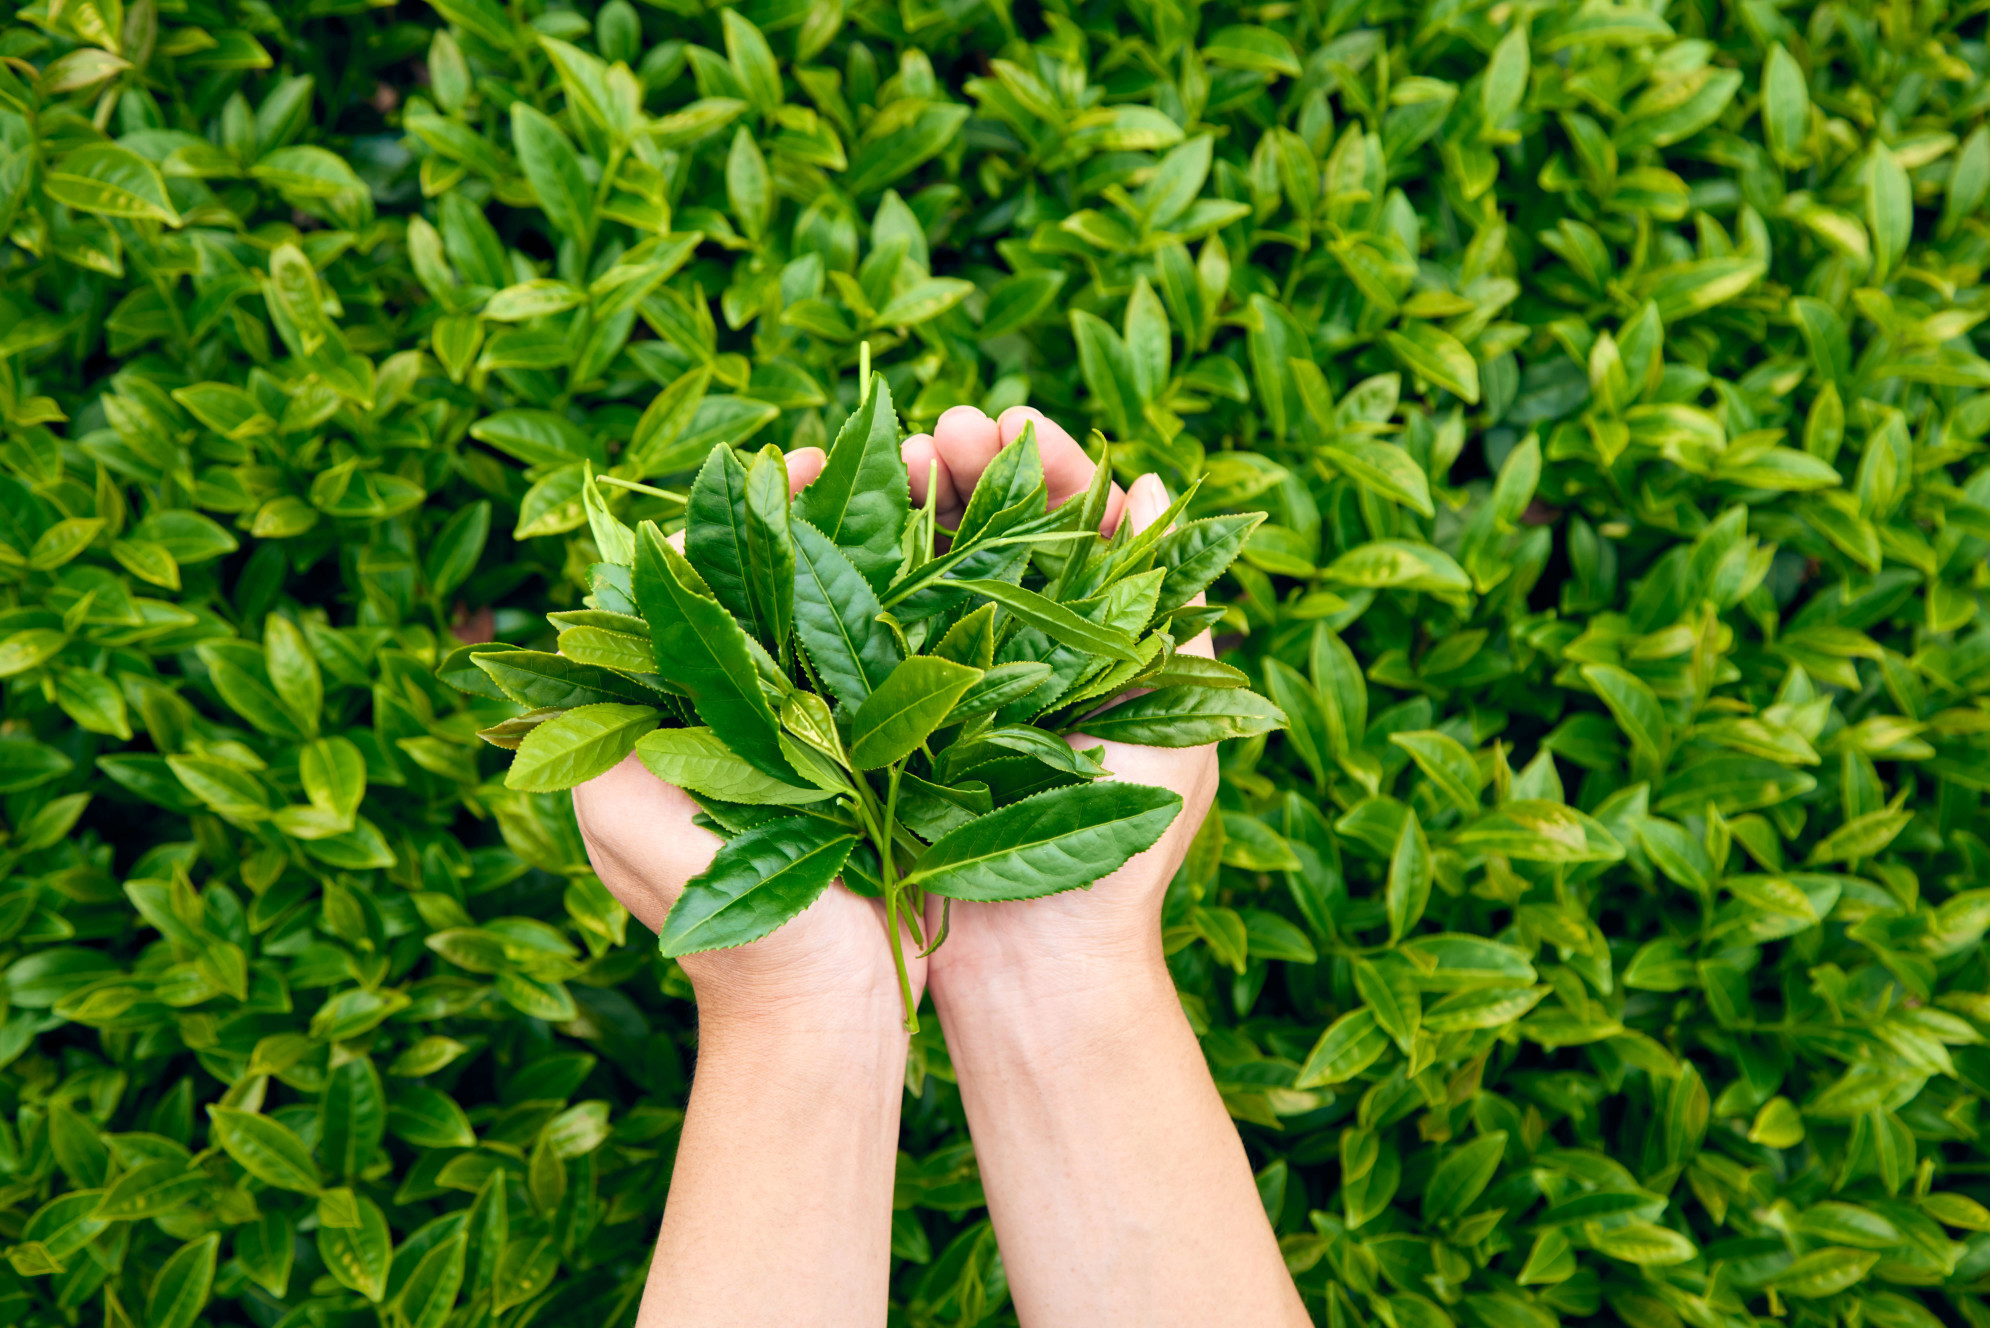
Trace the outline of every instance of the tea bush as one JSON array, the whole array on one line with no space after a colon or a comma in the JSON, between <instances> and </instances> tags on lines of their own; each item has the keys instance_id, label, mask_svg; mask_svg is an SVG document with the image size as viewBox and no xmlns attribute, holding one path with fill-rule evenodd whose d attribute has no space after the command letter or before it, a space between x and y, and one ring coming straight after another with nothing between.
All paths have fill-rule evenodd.
<instances>
[{"instance_id":1,"label":"tea bush","mask_svg":"<svg viewBox=\"0 0 1990 1328\"><path fill-rule=\"evenodd\" d=\"M619 521L665 523L712 445L826 445L857 406L863 342L911 429L955 404L1028 405L1108 435L1121 478L1157 469L1195 517L1266 512L1215 598L1221 651L1291 722L1226 748L1224 788L1167 905L1170 962L1301 1288L1322 1323L1490 1327L1990 1324L1990 1161L1977 1144L1989 1078L1989 625L1990 369L1974 338L1989 310L1990 60L1977 7L1898 3L1095 0L752 0L740 6L477 0L35 0L0 28L0 636L4 1022L0 1024L0 1307L14 1324L501 1326L629 1322L662 1205L696 1031L688 984L591 875L564 796L507 788L508 754L476 736L523 712L458 647L485 640L550 650L546 612L591 607L590 471ZM913 1042L894 1224L896 1323L1013 1322L942 1038L930 1022Z\"/></svg>"}]
</instances>

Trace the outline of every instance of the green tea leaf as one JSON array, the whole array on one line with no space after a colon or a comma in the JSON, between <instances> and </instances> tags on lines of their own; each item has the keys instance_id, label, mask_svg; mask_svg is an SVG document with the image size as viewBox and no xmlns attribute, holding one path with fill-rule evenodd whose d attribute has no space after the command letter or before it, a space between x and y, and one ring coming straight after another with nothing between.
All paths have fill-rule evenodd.
<instances>
[{"instance_id":1,"label":"green tea leaf","mask_svg":"<svg viewBox=\"0 0 1990 1328\"><path fill-rule=\"evenodd\" d=\"M273 1187L309 1194L319 1193L318 1171L305 1145L289 1127L270 1117L240 1109L216 1106L209 1109L216 1141L247 1173Z\"/></svg>"},{"instance_id":2,"label":"green tea leaf","mask_svg":"<svg viewBox=\"0 0 1990 1328\"><path fill-rule=\"evenodd\" d=\"M1379 496L1408 507L1426 517L1434 516L1427 478L1415 461L1402 448L1350 440L1341 444L1322 447L1321 457Z\"/></svg>"},{"instance_id":3,"label":"green tea leaf","mask_svg":"<svg viewBox=\"0 0 1990 1328\"><path fill-rule=\"evenodd\" d=\"M595 704L569 710L533 728L522 741L506 777L506 787L528 792L545 792L571 788L607 772L634 750L638 740L656 726L659 712L649 707L618 704Z\"/></svg>"},{"instance_id":4,"label":"green tea leaf","mask_svg":"<svg viewBox=\"0 0 1990 1328\"><path fill-rule=\"evenodd\" d=\"M1093 738L1151 746L1191 747L1233 738L1249 738L1284 726L1288 719L1277 707L1247 689L1179 686L1149 692L1080 721L1074 728Z\"/></svg>"},{"instance_id":5,"label":"green tea leaf","mask_svg":"<svg viewBox=\"0 0 1990 1328\"><path fill-rule=\"evenodd\" d=\"M1793 165L1801 158L1810 130L1811 101L1803 69L1780 42L1770 47L1762 75L1762 128L1771 153L1785 166Z\"/></svg>"},{"instance_id":6,"label":"green tea leaf","mask_svg":"<svg viewBox=\"0 0 1990 1328\"><path fill-rule=\"evenodd\" d=\"M794 787L771 778L737 755L708 727L656 729L638 738L633 749L649 771L666 782L724 801L756 805L800 804L820 801L827 794L817 787Z\"/></svg>"},{"instance_id":7,"label":"green tea leaf","mask_svg":"<svg viewBox=\"0 0 1990 1328\"><path fill-rule=\"evenodd\" d=\"M715 447L692 487L687 515L685 554L721 603L764 643L776 648L785 640L791 616L796 569L795 553L788 526L789 495L785 465L778 451L770 448L755 458L751 473L729 447Z\"/></svg>"},{"instance_id":8,"label":"green tea leaf","mask_svg":"<svg viewBox=\"0 0 1990 1328\"><path fill-rule=\"evenodd\" d=\"M1625 850L1598 821L1574 809L1555 803L1530 800L1512 800L1483 815L1456 833L1454 843L1468 851L1498 852L1527 861L1571 863L1617 861Z\"/></svg>"},{"instance_id":9,"label":"green tea leaf","mask_svg":"<svg viewBox=\"0 0 1990 1328\"><path fill-rule=\"evenodd\" d=\"M475 1146L476 1135L461 1107L445 1094L421 1085L409 1085L397 1091L389 1107L386 1120L387 1128L404 1141L422 1148L462 1148Z\"/></svg>"},{"instance_id":10,"label":"green tea leaf","mask_svg":"<svg viewBox=\"0 0 1990 1328\"><path fill-rule=\"evenodd\" d=\"M576 242L584 253L591 246L595 229L594 192L587 180L579 156L564 133L542 113L522 101L511 105L511 130L521 166L544 213L561 235Z\"/></svg>"},{"instance_id":11,"label":"green tea leaf","mask_svg":"<svg viewBox=\"0 0 1990 1328\"><path fill-rule=\"evenodd\" d=\"M319 1255L330 1274L341 1284L377 1304L385 1300L392 1259L392 1239L383 1214L371 1200L359 1196L360 1225L355 1228L320 1227L316 1242Z\"/></svg>"},{"instance_id":12,"label":"green tea leaf","mask_svg":"<svg viewBox=\"0 0 1990 1328\"><path fill-rule=\"evenodd\" d=\"M796 636L833 696L856 706L899 665L901 654L889 631L877 620L883 611L872 588L845 554L806 521L797 520L793 529L795 553L794 617Z\"/></svg>"},{"instance_id":13,"label":"green tea leaf","mask_svg":"<svg viewBox=\"0 0 1990 1328\"><path fill-rule=\"evenodd\" d=\"M42 186L50 200L84 212L115 218L154 221L176 226L182 224L158 169L138 154L116 144L100 143L85 145L65 154L46 175Z\"/></svg>"},{"instance_id":14,"label":"green tea leaf","mask_svg":"<svg viewBox=\"0 0 1990 1328\"><path fill-rule=\"evenodd\" d=\"M1170 790L1108 781L1052 790L1006 806L945 834L930 847L906 877L906 882L948 898L975 900L1027 899L1087 886L1112 872L1159 839L1181 807L1181 798Z\"/></svg>"},{"instance_id":15,"label":"green tea leaf","mask_svg":"<svg viewBox=\"0 0 1990 1328\"><path fill-rule=\"evenodd\" d=\"M220 1235L210 1233L185 1244L161 1266L146 1301L146 1328L190 1328L208 1302L213 1283Z\"/></svg>"},{"instance_id":16,"label":"green tea leaf","mask_svg":"<svg viewBox=\"0 0 1990 1328\"><path fill-rule=\"evenodd\" d=\"M805 815L774 820L729 840L718 852L709 870L690 880L668 916L659 938L660 951L669 957L743 945L762 938L806 909L841 871L856 839L833 823Z\"/></svg>"},{"instance_id":17,"label":"green tea leaf","mask_svg":"<svg viewBox=\"0 0 1990 1328\"><path fill-rule=\"evenodd\" d=\"M1466 1212L1484 1191L1494 1175L1506 1146L1507 1136L1504 1131L1491 1131L1469 1142L1446 1150L1426 1185L1422 1202L1423 1215L1428 1219L1456 1218Z\"/></svg>"},{"instance_id":18,"label":"green tea leaf","mask_svg":"<svg viewBox=\"0 0 1990 1328\"><path fill-rule=\"evenodd\" d=\"M988 668L961 697L943 723L952 724L974 715L985 713L1024 698L1039 690L1054 675L1051 665L1035 661L1018 661Z\"/></svg>"},{"instance_id":19,"label":"green tea leaf","mask_svg":"<svg viewBox=\"0 0 1990 1328\"><path fill-rule=\"evenodd\" d=\"M723 736L728 746L763 773L792 786L804 785L780 753L774 712L763 692L745 634L729 612L715 600L690 564L664 539L652 522L639 528L634 584L637 600L651 627L657 660L672 661L672 678L687 691L701 720Z\"/></svg>"},{"instance_id":20,"label":"green tea leaf","mask_svg":"<svg viewBox=\"0 0 1990 1328\"><path fill-rule=\"evenodd\" d=\"M1408 322L1398 331L1388 331L1383 334L1383 341L1402 365L1416 375L1472 404L1477 404L1480 394L1478 367L1467 348L1442 329L1428 323Z\"/></svg>"},{"instance_id":21,"label":"green tea leaf","mask_svg":"<svg viewBox=\"0 0 1990 1328\"><path fill-rule=\"evenodd\" d=\"M652 689L607 669L571 661L557 655L532 651L506 651L473 654L469 661L498 687L504 696L534 709L565 708L607 703L654 704L658 697Z\"/></svg>"},{"instance_id":22,"label":"green tea leaf","mask_svg":"<svg viewBox=\"0 0 1990 1328\"><path fill-rule=\"evenodd\" d=\"M1874 142L1871 153L1865 192L1866 220L1872 239L1874 273L1881 278L1890 273L1903 257L1912 240L1913 222L1913 202L1910 182L1898 159L1884 143Z\"/></svg>"},{"instance_id":23,"label":"green tea leaf","mask_svg":"<svg viewBox=\"0 0 1990 1328\"><path fill-rule=\"evenodd\" d=\"M1405 815L1390 858L1385 896L1391 945L1401 940L1421 918L1428 903L1434 872L1433 858L1421 824L1413 809Z\"/></svg>"},{"instance_id":24,"label":"green tea leaf","mask_svg":"<svg viewBox=\"0 0 1990 1328\"><path fill-rule=\"evenodd\" d=\"M1022 622L1041 631L1052 639L1075 649L1120 660L1138 661L1134 637L1114 627L1097 624L1036 592L1004 582L985 580L964 579L953 583L963 590L990 600Z\"/></svg>"},{"instance_id":25,"label":"green tea leaf","mask_svg":"<svg viewBox=\"0 0 1990 1328\"><path fill-rule=\"evenodd\" d=\"M888 583L901 562L900 537L910 506L908 482L900 455L897 425L889 386L881 379L874 379L871 393L839 430L820 476L794 499L794 516L812 525L837 546L875 589Z\"/></svg>"},{"instance_id":26,"label":"green tea leaf","mask_svg":"<svg viewBox=\"0 0 1990 1328\"><path fill-rule=\"evenodd\" d=\"M850 755L855 769L875 769L894 764L919 748L947 717L972 686L984 676L982 670L934 657L919 657L902 661L858 707L851 721Z\"/></svg>"},{"instance_id":27,"label":"green tea leaf","mask_svg":"<svg viewBox=\"0 0 1990 1328\"><path fill-rule=\"evenodd\" d=\"M1389 1048L1389 1036L1379 1024L1373 1011L1365 1006L1342 1015L1325 1029L1295 1076L1293 1083L1295 1088L1316 1088L1349 1081L1375 1063Z\"/></svg>"}]
</instances>

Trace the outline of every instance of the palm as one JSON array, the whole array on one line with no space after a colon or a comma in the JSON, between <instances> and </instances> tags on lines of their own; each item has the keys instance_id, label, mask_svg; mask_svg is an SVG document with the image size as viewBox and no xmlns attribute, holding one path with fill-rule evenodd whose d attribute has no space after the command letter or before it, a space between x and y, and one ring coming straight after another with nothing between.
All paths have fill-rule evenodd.
<instances>
[{"instance_id":1,"label":"palm","mask_svg":"<svg viewBox=\"0 0 1990 1328\"><path fill-rule=\"evenodd\" d=\"M1024 958L1066 954L1075 959L1158 943L1160 910L1167 887L1212 802L1217 784L1216 748L1162 749L1095 740L1079 734L1069 740L1077 747L1103 746L1101 762L1117 779L1169 788L1182 796L1183 809L1161 841L1091 887L1027 901L953 904L948 938L931 959L934 974L969 968L984 971ZM936 483L942 525L965 504L976 480L998 449L1019 435L1025 418L1035 423L1051 502L1058 503L1083 491L1092 481L1094 466L1068 433L1034 412L1007 412L999 424L971 408L955 408L937 423L934 435L909 439L905 449L916 500L925 500L927 483ZM1108 532L1124 516L1142 526L1167 507L1164 490L1151 478L1128 496L1115 491L1104 522ZM1206 635L1184 647L1187 652L1209 655L1210 643ZM940 905L929 901L929 925L938 923Z\"/></svg>"},{"instance_id":2,"label":"palm","mask_svg":"<svg viewBox=\"0 0 1990 1328\"><path fill-rule=\"evenodd\" d=\"M658 779L632 754L608 773L573 790L575 814L595 870L611 893L645 926L658 932L688 879L708 869L722 840L693 822L699 808L685 791ZM753 1001L805 1000L839 989L866 990L896 981L881 905L852 894L838 881L796 918L766 937L745 946L684 956L680 962L704 1001L713 994L743 992ZM788 457L791 488L797 493L820 473L825 457L819 449L803 448ZM927 962L907 952L907 972L914 995L923 989ZM681 549L682 535L671 537Z\"/></svg>"},{"instance_id":3,"label":"palm","mask_svg":"<svg viewBox=\"0 0 1990 1328\"><path fill-rule=\"evenodd\" d=\"M979 971L1025 957L1075 959L1133 953L1158 941L1160 912L1166 890L1212 800L1217 784L1217 768L1213 746L1182 751L1140 747L1073 737L1074 746L1104 746L1101 762L1117 779L1172 788L1183 797L1183 810L1160 841L1093 886L1027 901L952 904L949 938L931 959L937 973L958 966Z\"/></svg>"},{"instance_id":4,"label":"palm","mask_svg":"<svg viewBox=\"0 0 1990 1328\"><path fill-rule=\"evenodd\" d=\"M692 822L697 806L683 790L657 779L633 755L605 775L574 790L575 813L595 869L609 889L638 920L659 932L685 881L708 868L721 839ZM839 882L791 922L758 941L743 947L684 956L680 962L703 997L713 991L744 992L762 1001L807 996L841 985L866 988L880 980L890 982L893 971L881 906L850 893ZM908 955L908 968L915 992L923 986L925 962Z\"/></svg>"}]
</instances>

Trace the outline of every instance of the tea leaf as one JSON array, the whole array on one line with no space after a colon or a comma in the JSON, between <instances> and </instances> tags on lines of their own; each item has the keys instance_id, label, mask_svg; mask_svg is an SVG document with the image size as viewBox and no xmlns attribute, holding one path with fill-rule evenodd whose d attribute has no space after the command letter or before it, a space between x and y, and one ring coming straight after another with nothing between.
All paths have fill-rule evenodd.
<instances>
[{"instance_id":1,"label":"tea leaf","mask_svg":"<svg viewBox=\"0 0 1990 1328\"><path fill-rule=\"evenodd\" d=\"M951 898L975 900L1029 899L1092 884L1156 841L1182 806L1180 797L1171 791L1139 785L1104 782L1053 790L1004 807L945 834L928 849L905 879L933 893Z\"/></svg>"},{"instance_id":2,"label":"tea leaf","mask_svg":"<svg viewBox=\"0 0 1990 1328\"><path fill-rule=\"evenodd\" d=\"M726 744L764 774L789 785L802 784L779 751L775 715L762 691L743 631L730 613L714 599L689 562L661 537L654 525L646 522L639 531L634 583L637 601L650 625L658 660L674 661L673 677L684 687L701 719L725 737Z\"/></svg>"},{"instance_id":3,"label":"tea leaf","mask_svg":"<svg viewBox=\"0 0 1990 1328\"><path fill-rule=\"evenodd\" d=\"M807 908L839 873L856 840L836 825L807 815L777 819L727 841L707 871L691 879L671 910L659 938L660 951L669 957L743 945L765 936Z\"/></svg>"},{"instance_id":4,"label":"tea leaf","mask_svg":"<svg viewBox=\"0 0 1990 1328\"><path fill-rule=\"evenodd\" d=\"M570 788L609 771L634 749L639 738L655 726L658 716L653 708L615 704L598 704L572 709L533 728L525 737L506 776L506 787L533 793Z\"/></svg>"},{"instance_id":5,"label":"tea leaf","mask_svg":"<svg viewBox=\"0 0 1990 1328\"><path fill-rule=\"evenodd\" d=\"M983 671L940 658L911 658L899 664L860 705L851 720L850 754L855 769L875 769L897 763L915 750L935 731L974 684L982 678Z\"/></svg>"}]
</instances>

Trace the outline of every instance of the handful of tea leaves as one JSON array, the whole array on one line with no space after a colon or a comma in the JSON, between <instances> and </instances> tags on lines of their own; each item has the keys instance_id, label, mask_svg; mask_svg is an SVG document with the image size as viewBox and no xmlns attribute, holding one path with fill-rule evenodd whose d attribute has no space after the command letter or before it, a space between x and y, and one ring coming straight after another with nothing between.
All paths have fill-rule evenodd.
<instances>
[{"instance_id":1,"label":"handful of tea leaves","mask_svg":"<svg viewBox=\"0 0 1990 1328\"><path fill-rule=\"evenodd\" d=\"M1181 807L1172 790L1102 779L1101 748L1075 749L1063 734L1180 748L1272 731L1285 717L1231 666L1177 650L1221 615L1190 602L1234 560L1261 514L1219 516L1177 524L1190 493L1143 531L1098 535L1111 485L1104 463L1087 492L1051 509L1033 429L995 456L952 532L939 528L933 503L913 510L888 384L866 374L863 401L838 434L819 478L792 498L784 455L772 446L745 461L730 445L715 446L685 497L682 551L650 520L631 530L610 512L591 476L583 495L603 561L593 566L588 609L553 614L557 654L480 644L461 651L444 676L473 666L529 712L484 733L517 753L506 784L527 791L565 790L604 773L633 751L656 776L688 791L725 844L670 911L659 941L667 956L738 946L762 937L805 909L839 874L853 891L883 899L909 1027L916 1027L898 921L929 951L945 938L945 921L925 937L923 899L1020 900L1090 885L1157 841Z\"/></svg>"}]
</instances>

